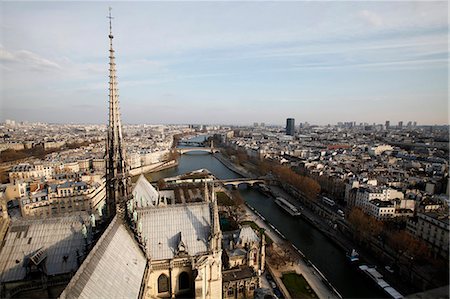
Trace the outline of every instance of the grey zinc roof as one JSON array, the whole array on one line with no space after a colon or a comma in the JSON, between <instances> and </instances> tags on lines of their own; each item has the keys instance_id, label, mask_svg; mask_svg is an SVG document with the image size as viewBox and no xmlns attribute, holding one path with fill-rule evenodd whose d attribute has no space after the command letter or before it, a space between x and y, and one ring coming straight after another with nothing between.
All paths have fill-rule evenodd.
<instances>
[{"instance_id":1,"label":"grey zinc roof","mask_svg":"<svg viewBox=\"0 0 450 299\"><path fill-rule=\"evenodd\" d=\"M158 205L159 196L158 192L148 181L145 177L141 174L133 190L133 194L135 202L137 207L146 207Z\"/></svg>"},{"instance_id":2,"label":"grey zinc roof","mask_svg":"<svg viewBox=\"0 0 450 299\"><path fill-rule=\"evenodd\" d=\"M208 251L208 240L210 235L211 225L211 218L210 207L208 203L194 203L196 204L175 205L160 207L150 208L138 210L138 221L142 221L143 237L147 239L147 249L151 259L154 260L168 259L174 257L180 240L180 231L182 240L185 244L187 253L193 256L199 253Z\"/></svg>"},{"instance_id":3,"label":"grey zinc roof","mask_svg":"<svg viewBox=\"0 0 450 299\"><path fill-rule=\"evenodd\" d=\"M6 282L20 280L25 278L26 271L25 264L29 257L35 253L41 248L43 248L47 256L45 263L48 274L52 275L66 273L76 270L78 266L76 251L82 254L85 242L81 232L82 223L89 223L87 213L80 213L76 215L63 217L57 217L39 220L16 220L11 223L9 230L5 238L4 245L0 253L0 282ZM63 256L68 256L67 261L63 261Z\"/></svg>"},{"instance_id":4,"label":"grey zinc roof","mask_svg":"<svg viewBox=\"0 0 450 299\"><path fill-rule=\"evenodd\" d=\"M138 298L143 277L146 265L146 258L131 234L122 221L116 216L101 237L59 298Z\"/></svg>"},{"instance_id":5,"label":"grey zinc roof","mask_svg":"<svg viewBox=\"0 0 450 299\"><path fill-rule=\"evenodd\" d=\"M242 244L251 243L258 243L259 241L259 239L254 230L249 226L246 225L241 228L238 239L238 242Z\"/></svg>"},{"instance_id":6,"label":"grey zinc roof","mask_svg":"<svg viewBox=\"0 0 450 299\"><path fill-rule=\"evenodd\" d=\"M247 266L242 266L236 269L227 270L222 272L223 278L223 282L226 282L239 280L247 278L250 278L256 275L254 271L251 267Z\"/></svg>"}]
</instances>

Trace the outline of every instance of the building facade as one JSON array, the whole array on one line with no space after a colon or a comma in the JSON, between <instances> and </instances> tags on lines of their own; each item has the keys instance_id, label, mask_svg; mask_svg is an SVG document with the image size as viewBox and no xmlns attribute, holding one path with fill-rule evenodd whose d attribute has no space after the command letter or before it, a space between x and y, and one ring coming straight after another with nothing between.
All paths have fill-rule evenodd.
<instances>
[{"instance_id":1,"label":"building facade","mask_svg":"<svg viewBox=\"0 0 450 299\"><path fill-rule=\"evenodd\" d=\"M286 135L294 136L295 134L295 119L293 118L287 118L286 123Z\"/></svg>"},{"instance_id":2,"label":"building facade","mask_svg":"<svg viewBox=\"0 0 450 299\"><path fill-rule=\"evenodd\" d=\"M59 216L71 214L75 212L82 211L88 212L89 214L94 213L102 215L102 210L105 204L106 192L105 180L87 183L82 181L78 182L69 181L58 184L51 184L43 189L39 189L24 196L19 199L19 204L21 211L22 217L27 218L40 218L54 216Z\"/></svg>"},{"instance_id":3,"label":"building facade","mask_svg":"<svg viewBox=\"0 0 450 299\"><path fill-rule=\"evenodd\" d=\"M449 252L449 219L448 214L444 215L439 214L434 212L430 212L426 213L417 213L417 217L416 217L407 222L407 228L410 233L423 240L427 242L433 250L434 254L439 255L445 258L448 258Z\"/></svg>"}]
</instances>

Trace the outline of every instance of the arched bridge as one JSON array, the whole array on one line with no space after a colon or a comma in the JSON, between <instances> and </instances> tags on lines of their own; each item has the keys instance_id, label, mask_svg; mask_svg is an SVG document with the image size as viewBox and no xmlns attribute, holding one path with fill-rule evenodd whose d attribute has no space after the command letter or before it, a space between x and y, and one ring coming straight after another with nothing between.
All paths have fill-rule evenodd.
<instances>
[{"instance_id":1,"label":"arched bridge","mask_svg":"<svg viewBox=\"0 0 450 299\"><path fill-rule=\"evenodd\" d=\"M191 152L197 151L211 153L211 154L219 152L219 150L215 148L207 147L181 147L183 148L178 148L176 149L179 154L185 154Z\"/></svg>"},{"instance_id":2,"label":"arched bridge","mask_svg":"<svg viewBox=\"0 0 450 299\"><path fill-rule=\"evenodd\" d=\"M236 188L240 185L243 184L248 184L249 186L253 186L256 184L264 184L268 181L264 179L254 178L240 178L236 179L232 179L222 180L217 180L226 186L232 186Z\"/></svg>"},{"instance_id":3,"label":"arched bridge","mask_svg":"<svg viewBox=\"0 0 450 299\"><path fill-rule=\"evenodd\" d=\"M187 146L199 146L199 147L204 145L205 143L205 141L200 142L194 141L180 141L179 140L178 145Z\"/></svg>"}]
</instances>

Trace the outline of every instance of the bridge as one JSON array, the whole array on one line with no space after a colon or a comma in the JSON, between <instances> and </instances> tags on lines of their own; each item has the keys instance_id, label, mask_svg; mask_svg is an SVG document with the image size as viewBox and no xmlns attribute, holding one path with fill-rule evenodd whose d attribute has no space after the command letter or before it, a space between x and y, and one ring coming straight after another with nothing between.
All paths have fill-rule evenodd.
<instances>
[{"instance_id":1,"label":"bridge","mask_svg":"<svg viewBox=\"0 0 450 299\"><path fill-rule=\"evenodd\" d=\"M180 148L176 148L177 151L180 155L185 154L191 152L197 151L209 153L211 154L219 152L219 149L212 147L184 147Z\"/></svg>"},{"instance_id":2,"label":"bridge","mask_svg":"<svg viewBox=\"0 0 450 299\"><path fill-rule=\"evenodd\" d=\"M234 179L218 180L219 183L220 181L223 185L228 186L232 186L235 188L242 184L246 184L250 186L253 186L259 184L264 184L269 181L268 180L260 178L237 178L239 179Z\"/></svg>"},{"instance_id":3,"label":"bridge","mask_svg":"<svg viewBox=\"0 0 450 299\"><path fill-rule=\"evenodd\" d=\"M189 146L204 146L205 142L205 141L200 142L196 141L191 141L187 140L189 141L180 141L179 140L178 145Z\"/></svg>"}]
</instances>

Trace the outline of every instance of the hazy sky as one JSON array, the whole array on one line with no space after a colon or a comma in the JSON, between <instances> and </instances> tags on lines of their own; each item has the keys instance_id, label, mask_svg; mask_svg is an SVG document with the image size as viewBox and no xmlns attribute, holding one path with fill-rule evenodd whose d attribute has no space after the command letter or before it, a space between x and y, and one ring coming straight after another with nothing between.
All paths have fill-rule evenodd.
<instances>
[{"instance_id":1,"label":"hazy sky","mask_svg":"<svg viewBox=\"0 0 450 299\"><path fill-rule=\"evenodd\" d=\"M374 122L380 123L415 120L420 124L448 124L448 2L231 2L37 2L0 2L0 121L7 119L52 122L107 123L108 39L108 5L113 6L113 26L122 116L125 123L205 123L250 124L257 122L284 124L287 117L294 117L297 123L333 124L339 121Z\"/></svg>"}]
</instances>

